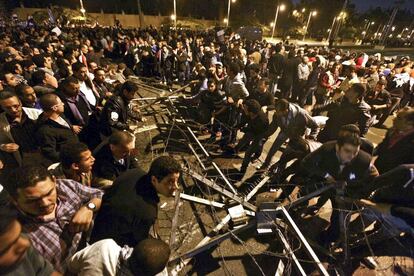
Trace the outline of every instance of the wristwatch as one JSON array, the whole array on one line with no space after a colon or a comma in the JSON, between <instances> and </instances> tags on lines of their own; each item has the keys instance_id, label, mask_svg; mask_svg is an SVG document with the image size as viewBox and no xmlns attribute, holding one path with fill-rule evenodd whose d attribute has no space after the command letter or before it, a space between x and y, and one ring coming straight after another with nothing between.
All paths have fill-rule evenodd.
<instances>
[{"instance_id":1,"label":"wristwatch","mask_svg":"<svg viewBox=\"0 0 414 276\"><path fill-rule=\"evenodd\" d=\"M96 206L93 202L89 202L86 206L88 209L94 212L96 211Z\"/></svg>"}]
</instances>

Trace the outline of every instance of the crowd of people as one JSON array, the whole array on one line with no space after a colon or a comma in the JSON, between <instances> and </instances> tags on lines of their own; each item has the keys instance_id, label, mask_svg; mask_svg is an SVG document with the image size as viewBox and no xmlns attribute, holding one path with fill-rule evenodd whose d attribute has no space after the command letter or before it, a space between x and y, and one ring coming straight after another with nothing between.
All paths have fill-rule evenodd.
<instances>
[{"instance_id":1,"label":"crowd of people","mask_svg":"<svg viewBox=\"0 0 414 276\"><path fill-rule=\"evenodd\" d=\"M88 27L62 28L56 33L43 26L13 27L0 27L0 159L1 163L0 254L0 275L166 275L166 266L170 253L169 245L159 239L157 224L159 195L170 197L178 187L182 165L171 157L162 155L153 161L148 172L141 170L135 138L131 131L131 121L144 121L139 108L132 102L140 88L130 77L137 76L168 88L190 85L191 89L175 102L219 142L216 153L226 155L244 154L240 172L234 181L242 179L248 168L257 163L257 172L266 172L271 175L271 185L284 189L279 200L290 200L294 188L298 187L304 196L326 185L334 184L344 197L354 199L370 211L363 215L384 224L392 225L393 229L412 235L414 199L411 190L414 184L414 62L407 56L392 61L379 54L372 55L333 48L274 44L263 41L247 41L231 34L217 36L215 31L179 31L171 30ZM320 243L327 246L338 240L340 229L338 206L352 210L356 202L344 205L332 191L320 196L316 205L304 207L307 213L314 214L330 199L333 209L329 227L320 236ZM377 146L365 136L371 128L386 128L390 117L394 118L382 142ZM265 143L272 144L268 153L263 150ZM371 214L381 208L382 216ZM276 158L278 150L282 152L281 158Z\"/></svg>"}]
</instances>

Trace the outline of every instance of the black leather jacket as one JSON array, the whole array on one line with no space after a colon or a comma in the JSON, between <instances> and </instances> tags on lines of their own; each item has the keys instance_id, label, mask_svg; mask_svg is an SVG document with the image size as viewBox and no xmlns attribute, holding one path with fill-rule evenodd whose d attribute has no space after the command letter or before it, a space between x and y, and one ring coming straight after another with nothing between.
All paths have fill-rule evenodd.
<instances>
[{"instance_id":1,"label":"black leather jacket","mask_svg":"<svg viewBox=\"0 0 414 276\"><path fill-rule=\"evenodd\" d=\"M100 123L100 131L103 135L108 136L112 134L112 130L114 129L122 131L128 129L127 118L128 120L128 102L122 97L118 95L114 95L108 100L103 109L101 114Z\"/></svg>"}]
</instances>

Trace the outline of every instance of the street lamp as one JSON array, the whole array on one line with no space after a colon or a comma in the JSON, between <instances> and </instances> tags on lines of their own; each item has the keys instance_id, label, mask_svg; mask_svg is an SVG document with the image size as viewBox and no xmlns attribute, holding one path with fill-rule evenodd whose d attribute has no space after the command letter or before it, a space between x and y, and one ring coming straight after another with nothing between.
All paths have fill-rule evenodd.
<instances>
[{"instance_id":1,"label":"street lamp","mask_svg":"<svg viewBox=\"0 0 414 276\"><path fill-rule=\"evenodd\" d=\"M176 31L177 27L177 17L176 4L176 0L173 1L174 5L174 17L171 17L174 22L174 28Z\"/></svg>"},{"instance_id":2,"label":"street lamp","mask_svg":"<svg viewBox=\"0 0 414 276\"><path fill-rule=\"evenodd\" d=\"M404 32L409 30L409 28L403 28L403 29L400 34L400 36L402 36Z\"/></svg>"},{"instance_id":3,"label":"street lamp","mask_svg":"<svg viewBox=\"0 0 414 276\"><path fill-rule=\"evenodd\" d=\"M317 15L317 11L311 11L309 14L309 15L308 19L307 24L304 31L303 41L304 41L306 36L307 32L310 22L311 17L313 17Z\"/></svg>"},{"instance_id":4,"label":"street lamp","mask_svg":"<svg viewBox=\"0 0 414 276\"><path fill-rule=\"evenodd\" d=\"M81 6L80 11L82 14L84 18L85 16L86 10L84 8L83 4L83 0L80 0L80 8Z\"/></svg>"},{"instance_id":5,"label":"street lamp","mask_svg":"<svg viewBox=\"0 0 414 276\"><path fill-rule=\"evenodd\" d=\"M278 17L279 11L284 11L286 7L284 4L280 4L282 5L277 5L275 17L273 25L272 35L271 38L273 39L276 27L276 25Z\"/></svg>"},{"instance_id":6,"label":"street lamp","mask_svg":"<svg viewBox=\"0 0 414 276\"><path fill-rule=\"evenodd\" d=\"M231 3L235 3L237 1L235 0L229 0L228 3L228 10L227 19L225 23L226 23L226 27L229 27L230 9L231 11Z\"/></svg>"},{"instance_id":7,"label":"street lamp","mask_svg":"<svg viewBox=\"0 0 414 276\"><path fill-rule=\"evenodd\" d=\"M329 41L331 37L332 32L334 27L334 25L337 19L339 19L339 15L338 17L335 16L332 23L331 28L329 30L329 34L327 40Z\"/></svg>"},{"instance_id":8,"label":"street lamp","mask_svg":"<svg viewBox=\"0 0 414 276\"><path fill-rule=\"evenodd\" d=\"M375 23L373 20L372 22L368 22L367 26L365 30L365 31L362 32L363 36L362 40L363 39L364 41L366 34L367 34L370 27L370 26L375 24Z\"/></svg>"}]
</instances>

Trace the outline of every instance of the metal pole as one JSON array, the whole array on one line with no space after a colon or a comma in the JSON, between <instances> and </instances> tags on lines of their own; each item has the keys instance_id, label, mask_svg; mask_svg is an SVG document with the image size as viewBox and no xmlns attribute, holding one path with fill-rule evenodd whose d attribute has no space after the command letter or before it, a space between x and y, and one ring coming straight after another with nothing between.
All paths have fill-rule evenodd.
<instances>
[{"instance_id":1,"label":"metal pole","mask_svg":"<svg viewBox=\"0 0 414 276\"><path fill-rule=\"evenodd\" d=\"M176 5L176 0L174 0L174 27L176 30L177 26L177 20Z\"/></svg>"},{"instance_id":2,"label":"metal pole","mask_svg":"<svg viewBox=\"0 0 414 276\"><path fill-rule=\"evenodd\" d=\"M80 0L81 11L83 15L84 19L85 17L85 11L84 13L85 10L83 4L83 0Z\"/></svg>"},{"instance_id":3,"label":"metal pole","mask_svg":"<svg viewBox=\"0 0 414 276\"><path fill-rule=\"evenodd\" d=\"M180 206L180 190L176 190L175 193L175 200L174 202L175 206L174 210L175 209L174 215L172 221L171 233L170 234L169 246L171 250L171 251L175 251L175 246L174 246L176 238L176 233L177 229L179 212Z\"/></svg>"},{"instance_id":4,"label":"metal pole","mask_svg":"<svg viewBox=\"0 0 414 276\"><path fill-rule=\"evenodd\" d=\"M331 37L332 32L334 27L334 25L336 21L336 18L338 17L335 16L332 23L329 33L327 41L328 40L329 41Z\"/></svg>"},{"instance_id":5,"label":"metal pole","mask_svg":"<svg viewBox=\"0 0 414 276\"><path fill-rule=\"evenodd\" d=\"M280 7L280 5L277 5L277 7L274 21L273 26L272 34L271 38L273 39L275 31L277 20Z\"/></svg>"},{"instance_id":6,"label":"metal pole","mask_svg":"<svg viewBox=\"0 0 414 276\"><path fill-rule=\"evenodd\" d=\"M372 22L368 21L368 25L364 31L365 31L365 32L363 36L362 40L364 40L367 34L370 27L371 23Z\"/></svg>"},{"instance_id":7,"label":"metal pole","mask_svg":"<svg viewBox=\"0 0 414 276\"><path fill-rule=\"evenodd\" d=\"M307 32L308 28L312 14L312 11L310 11L306 27L304 33L303 40L304 42Z\"/></svg>"},{"instance_id":8,"label":"metal pole","mask_svg":"<svg viewBox=\"0 0 414 276\"><path fill-rule=\"evenodd\" d=\"M250 203L244 200L245 199L238 196L238 195L229 191L223 187L217 184L213 181L195 172L188 169L184 171L186 173L195 179L201 182L220 193L229 198L232 199L238 203L243 205L245 207L253 211L257 211L257 207Z\"/></svg>"},{"instance_id":9,"label":"metal pole","mask_svg":"<svg viewBox=\"0 0 414 276\"><path fill-rule=\"evenodd\" d=\"M290 246L288 241L287 240L284 236L279 228L276 228L276 231L286 250L288 254L293 260L295 264L300 275L304 276L307 275L304 270L294 252Z\"/></svg>"},{"instance_id":10,"label":"metal pole","mask_svg":"<svg viewBox=\"0 0 414 276\"><path fill-rule=\"evenodd\" d=\"M145 25L144 20L144 16L142 12L141 4L140 0L137 0L137 4L138 12L139 17L140 27L143 27Z\"/></svg>"},{"instance_id":11,"label":"metal pole","mask_svg":"<svg viewBox=\"0 0 414 276\"><path fill-rule=\"evenodd\" d=\"M228 0L228 7L227 20L226 27L229 27L230 15L231 4L231 0Z\"/></svg>"},{"instance_id":12,"label":"metal pole","mask_svg":"<svg viewBox=\"0 0 414 276\"><path fill-rule=\"evenodd\" d=\"M189 195L182 193L180 193L180 197L181 199L190 201L201 204L207 205L221 209L225 207L225 204L223 203L213 201L197 197Z\"/></svg>"},{"instance_id":13,"label":"metal pole","mask_svg":"<svg viewBox=\"0 0 414 276\"><path fill-rule=\"evenodd\" d=\"M293 229L296 234L299 238L304 246L309 256L312 258L316 265L320 273L325 276L328 276L329 274L322 264L310 245L309 244L298 227L295 223L290 215L284 207L280 207L276 210L281 210L288 223Z\"/></svg>"}]
</instances>

